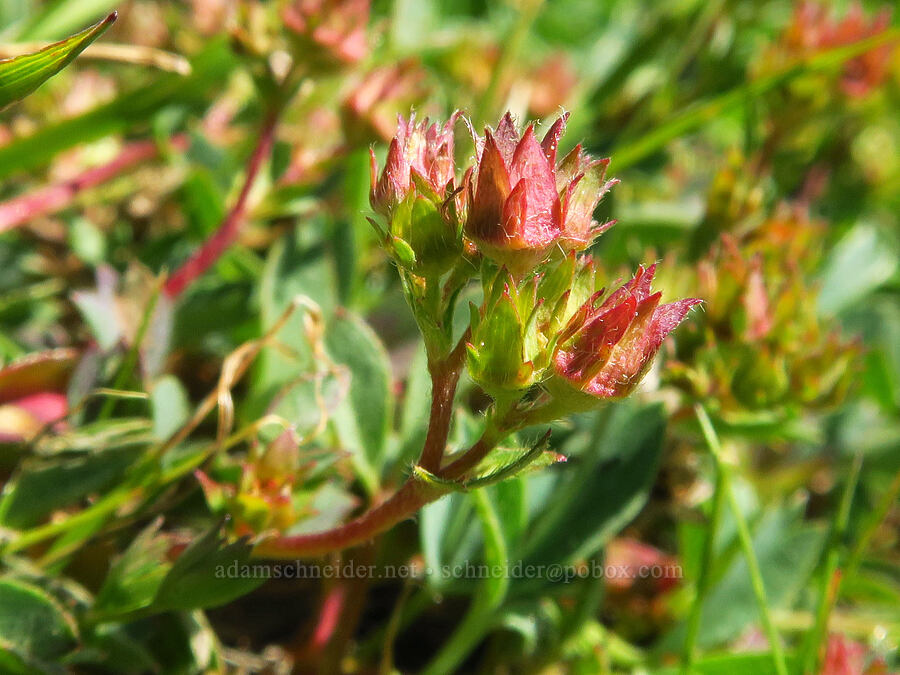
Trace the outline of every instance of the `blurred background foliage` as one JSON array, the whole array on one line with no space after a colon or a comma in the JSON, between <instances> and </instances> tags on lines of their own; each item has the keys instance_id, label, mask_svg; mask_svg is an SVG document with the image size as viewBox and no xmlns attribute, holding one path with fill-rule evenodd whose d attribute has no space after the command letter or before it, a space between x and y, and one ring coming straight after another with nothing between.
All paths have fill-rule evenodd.
<instances>
[{"instance_id":1,"label":"blurred background foliage","mask_svg":"<svg viewBox=\"0 0 900 675\"><path fill-rule=\"evenodd\" d=\"M69 68L0 116L0 463L4 487L0 501L0 669L4 672L516 672L889 673L900 667L900 272L900 56L896 12L885 1L794 3L789 0L493 0L377 0L295 4L324 13L299 24L286 3L228 1L0 0L0 50L8 57L74 33L116 8L120 17L97 45L119 45L109 53L90 48ZM550 447L569 460L473 493L453 494L367 546L327 560L418 568L416 579L226 579L215 569L251 560L249 538L272 529L293 533L326 529L392 492L420 453L427 421L429 386L420 339L395 275L368 226L369 147L382 158L400 112L441 119L460 108L481 128L509 109L522 121L571 112L566 143L612 159L609 173L621 180L596 216L618 221L592 251L610 283L657 259L664 298L701 297L705 303L667 344L647 382L631 400L555 425ZM665 579L451 578L423 571L467 562L574 566L663 567ZM164 280L211 238L239 202L244 212L233 242L208 271L176 289ZM239 196L273 107L272 85L293 63L299 80L279 109L272 151L246 195ZM454 448L470 440L486 397L469 381L459 395ZM742 519L722 507L721 472L729 475ZM742 534L750 536L758 573L741 553ZM458 158L475 152L460 132ZM709 413L710 428L698 425L697 405ZM316 307L290 304L301 293Z\"/></svg>"}]
</instances>

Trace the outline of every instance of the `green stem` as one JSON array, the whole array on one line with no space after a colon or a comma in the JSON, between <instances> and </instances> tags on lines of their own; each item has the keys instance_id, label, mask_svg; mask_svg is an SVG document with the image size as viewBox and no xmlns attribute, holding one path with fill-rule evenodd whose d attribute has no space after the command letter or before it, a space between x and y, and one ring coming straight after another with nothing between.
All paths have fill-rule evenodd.
<instances>
[{"instance_id":1,"label":"green stem","mask_svg":"<svg viewBox=\"0 0 900 675\"><path fill-rule=\"evenodd\" d=\"M61 534L79 525L89 522L95 518L113 513L137 494L141 489L126 486L111 493L93 505L63 520L49 523L28 530L13 540L7 543L2 549L2 555L5 556L28 548L43 541Z\"/></svg>"},{"instance_id":2,"label":"green stem","mask_svg":"<svg viewBox=\"0 0 900 675\"><path fill-rule=\"evenodd\" d=\"M724 510L724 494L721 470L716 463L714 491L712 498L712 508L705 538L696 590L696 594L688 621L687 630L682 656L682 672L686 675L692 672L696 657L697 649L696 645L699 632L703 603L708 593L712 579L712 569L715 550L715 537L720 525L722 514Z\"/></svg>"},{"instance_id":3,"label":"green stem","mask_svg":"<svg viewBox=\"0 0 900 675\"><path fill-rule=\"evenodd\" d=\"M856 453L842 496L838 512L827 549L825 564L822 574L820 589L820 598L813 628L807 635L801 660L803 673L819 672L818 668L823 640L827 632L828 621L833 607L839 593L840 579L838 575L839 548L846 533L852 501L858 482L862 461L862 454Z\"/></svg>"},{"instance_id":4,"label":"green stem","mask_svg":"<svg viewBox=\"0 0 900 675\"><path fill-rule=\"evenodd\" d=\"M895 505L900 494L900 470L895 475L890 485L863 528L861 533L849 556L845 568L844 578L853 578L857 574L862 558L879 526L883 522L891 508Z\"/></svg>"},{"instance_id":5,"label":"green stem","mask_svg":"<svg viewBox=\"0 0 900 675\"><path fill-rule=\"evenodd\" d=\"M477 592L467 613L452 635L434 658L423 671L423 675L440 675L457 671L459 665L483 637L489 628L497 610L501 606L509 584L505 571L501 571L499 575L487 578ZM508 553L500 522L485 490L476 490L471 493L481 524L484 536L485 562L492 570L505 570L508 562Z\"/></svg>"},{"instance_id":6,"label":"green stem","mask_svg":"<svg viewBox=\"0 0 900 675\"><path fill-rule=\"evenodd\" d=\"M753 548L753 543L747 522L742 512L732 485L730 467L724 459L720 442L710 419L702 404L696 404L695 411L705 439L716 464L722 489L728 501L730 509L735 520L739 542L747 564L752 589L758 605L762 625L770 645L775 670L778 675L789 675L779 635L773 621L766 596L765 588L759 564Z\"/></svg>"}]
</instances>

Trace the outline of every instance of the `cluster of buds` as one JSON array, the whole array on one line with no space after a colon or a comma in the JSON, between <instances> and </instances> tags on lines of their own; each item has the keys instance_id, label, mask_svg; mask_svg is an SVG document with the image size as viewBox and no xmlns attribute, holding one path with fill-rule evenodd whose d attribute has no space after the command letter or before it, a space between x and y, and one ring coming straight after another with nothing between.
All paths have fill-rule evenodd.
<instances>
[{"instance_id":1,"label":"cluster of buds","mask_svg":"<svg viewBox=\"0 0 900 675\"><path fill-rule=\"evenodd\" d=\"M300 465L299 443L295 431L286 430L267 446L256 460L242 463L235 471L225 471L227 478L234 479L218 482L199 469L195 474L202 488L210 509L214 512L229 516L235 533L240 536L255 534L271 529L283 531L294 525L303 514L295 503L293 488Z\"/></svg>"},{"instance_id":2,"label":"cluster of buds","mask_svg":"<svg viewBox=\"0 0 900 675\"><path fill-rule=\"evenodd\" d=\"M494 130L487 128L482 137L472 131L476 163L458 173L454 161L454 116L444 126L401 119L380 178L373 153L371 204L382 220L374 223L399 268L419 323L430 312L430 324L450 330L452 303L463 284L480 271L483 299L480 305L471 304L467 364L471 378L497 401L522 401L535 386L567 412L594 406L598 401L622 398L634 391L665 337L681 322L698 299L660 305L661 294L650 292L655 266L639 269L633 279L609 294L600 287L591 257L578 254L614 223L597 223L592 216L600 199L616 182L605 177L609 159L593 160L579 145L557 162L558 149L568 115L560 117L539 142L532 124L521 134L508 112ZM431 332L423 325L427 347Z\"/></svg>"},{"instance_id":3,"label":"cluster of buds","mask_svg":"<svg viewBox=\"0 0 900 675\"><path fill-rule=\"evenodd\" d=\"M386 220L387 228L383 228L375 220L371 220L389 251L400 264L419 276L440 276L456 263L462 251L461 229L455 205L454 125L458 116L452 116L443 126L426 120L417 123L413 114L408 120L400 118L395 136L390 144L386 164L381 174L377 177L377 161L373 150L371 154L371 206Z\"/></svg>"},{"instance_id":4,"label":"cluster of buds","mask_svg":"<svg viewBox=\"0 0 900 675\"><path fill-rule=\"evenodd\" d=\"M811 409L838 404L851 382L860 347L854 342L846 340L817 314L816 290L811 278L816 264L815 241L820 238L819 226L794 209L764 222L740 245L734 236L726 233L696 267L696 275L681 282L699 289L708 302L701 321L693 322L677 345L677 359L669 364L666 377L697 399L715 401L722 414L738 414L742 411L784 411L793 405Z\"/></svg>"}]
</instances>

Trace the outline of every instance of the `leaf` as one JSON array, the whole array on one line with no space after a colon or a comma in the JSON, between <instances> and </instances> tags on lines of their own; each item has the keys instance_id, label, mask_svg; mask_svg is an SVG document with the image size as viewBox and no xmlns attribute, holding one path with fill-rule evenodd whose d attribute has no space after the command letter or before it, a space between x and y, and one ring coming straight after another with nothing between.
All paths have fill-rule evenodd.
<instances>
[{"instance_id":1,"label":"leaf","mask_svg":"<svg viewBox=\"0 0 900 675\"><path fill-rule=\"evenodd\" d=\"M101 35L116 19L117 14L113 12L101 21L79 33L59 42L52 44L37 52L8 59L0 60L0 109L25 97L74 60L84 49Z\"/></svg>"},{"instance_id":2,"label":"leaf","mask_svg":"<svg viewBox=\"0 0 900 675\"><path fill-rule=\"evenodd\" d=\"M170 541L159 533L162 520L158 519L140 533L118 559L113 562L95 601L94 610L102 615L127 613L150 605L154 599L161 584L173 565L165 559L170 546Z\"/></svg>"},{"instance_id":3,"label":"leaf","mask_svg":"<svg viewBox=\"0 0 900 675\"><path fill-rule=\"evenodd\" d=\"M326 348L336 363L346 366L350 374L349 395L335 412L333 419L343 442L349 450L363 453L366 462L376 470L384 463L387 436L393 416L393 398L391 390L391 367L389 357L379 338L370 327L360 319L346 312L335 314L326 327L325 340Z\"/></svg>"},{"instance_id":4,"label":"leaf","mask_svg":"<svg viewBox=\"0 0 900 675\"><path fill-rule=\"evenodd\" d=\"M30 354L0 369L0 405L27 396L47 391L65 391L69 379L75 367L78 356L78 350L66 348Z\"/></svg>"},{"instance_id":5,"label":"leaf","mask_svg":"<svg viewBox=\"0 0 900 675\"><path fill-rule=\"evenodd\" d=\"M824 282L818 298L818 311L823 314L835 314L851 307L891 278L895 273L898 266L896 253L874 226L862 224L852 228L838 243L830 253L823 275Z\"/></svg>"},{"instance_id":6,"label":"leaf","mask_svg":"<svg viewBox=\"0 0 900 675\"><path fill-rule=\"evenodd\" d=\"M432 0L397 0L393 5L390 35L391 46L401 53L417 53L426 46L431 36L432 30L437 20L436 3Z\"/></svg>"},{"instance_id":7,"label":"leaf","mask_svg":"<svg viewBox=\"0 0 900 675\"><path fill-rule=\"evenodd\" d=\"M762 574L767 601L773 609L786 608L806 586L822 551L826 533L820 528L803 524L799 510L786 508L766 513L753 536L753 544ZM698 640L698 646L707 648L722 644L737 636L749 625L757 621L757 606L744 556L737 555L729 559L730 563L704 602ZM668 634L664 645L673 650L678 649L684 636L683 626Z\"/></svg>"},{"instance_id":8,"label":"leaf","mask_svg":"<svg viewBox=\"0 0 900 675\"><path fill-rule=\"evenodd\" d=\"M193 543L177 559L160 586L153 603L154 608L161 610L185 610L217 607L250 592L265 581L265 577L248 573L261 563L250 563L249 558L252 547L244 540L223 546L223 541L219 535L219 527L215 526Z\"/></svg>"},{"instance_id":9,"label":"leaf","mask_svg":"<svg viewBox=\"0 0 900 675\"><path fill-rule=\"evenodd\" d=\"M17 479L5 489L0 505L0 523L8 527L23 528L35 525L56 509L73 504L91 493L102 492L113 486L138 456L133 446L124 446L114 450L61 461L32 462L25 465Z\"/></svg>"},{"instance_id":10,"label":"leaf","mask_svg":"<svg viewBox=\"0 0 900 675\"><path fill-rule=\"evenodd\" d=\"M72 219L68 236L69 244L74 254L84 262L90 265L95 265L103 261L106 254L106 241L105 236L101 230L87 219L81 216Z\"/></svg>"},{"instance_id":11,"label":"leaf","mask_svg":"<svg viewBox=\"0 0 900 675\"><path fill-rule=\"evenodd\" d=\"M400 414L399 447L393 460L405 468L417 458L423 447L427 431L430 411L431 389L431 381L427 366L427 357L423 342L419 341L411 360L405 386Z\"/></svg>"},{"instance_id":12,"label":"leaf","mask_svg":"<svg viewBox=\"0 0 900 675\"><path fill-rule=\"evenodd\" d=\"M419 530L423 555L427 566L434 573L428 577L428 583L437 588L450 584L455 580L436 573L446 566L452 569L453 566L476 558L481 540L480 529L472 517L473 507L472 502L468 495L456 492L426 506L420 512L421 524Z\"/></svg>"},{"instance_id":13,"label":"leaf","mask_svg":"<svg viewBox=\"0 0 900 675\"><path fill-rule=\"evenodd\" d=\"M150 673L160 672L159 666L154 660L149 651L137 640L128 634L123 624L104 624L96 627L91 634L84 637L82 647L78 650L65 658L65 665L74 666L99 667L101 672Z\"/></svg>"},{"instance_id":14,"label":"leaf","mask_svg":"<svg viewBox=\"0 0 900 675\"><path fill-rule=\"evenodd\" d=\"M170 375L162 377L155 383L151 392L151 403L153 423L153 435L159 439L166 439L181 427L188 419L191 413L190 404L187 393L178 379Z\"/></svg>"},{"instance_id":15,"label":"leaf","mask_svg":"<svg viewBox=\"0 0 900 675\"><path fill-rule=\"evenodd\" d=\"M528 545L525 555L528 562L540 563L545 562L564 563L592 555L636 516L646 499L661 456L665 418L661 406L638 407L633 403L624 403L615 406L610 415L599 416L599 434L590 438L588 450L570 459L557 474L558 478L551 489L557 497L537 516L526 538ZM575 454L562 447L567 455Z\"/></svg>"},{"instance_id":16,"label":"leaf","mask_svg":"<svg viewBox=\"0 0 900 675\"><path fill-rule=\"evenodd\" d=\"M363 288L360 270L360 260L370 248L370 244L373 238L372 229L366 219L366 214L370 213L369 198L369 156L367 148L360 148L347 157L345 162L342 191L347 218L338 220L330 226L330 245L337 274L337 289L341 303L347 306L353 306Z\"/></svg>"},{"instance_id":17,"label":"leaf","mask_svg":"<svg viewBox=\"0 0 900 675\"><path fill-rule=\"evenodd\" d=\"M72 301L81 313L85 321L88 325L102 350L107 351L116 345L122 338L124 334L120 310L118 306L117 291L119 283L119 276L112 267L105 265L99 265L96 270L97 290L74 291L71 295Z\"/></svg>"},{"instance_id":18,"label":"leaf","mask_svg":"<svg viewBox=\"0 0 900 675\"><path fill-rule=\"evenodd\" d=\"M194 169L186 178L181 188L180 201L192 235L201 240L211 234L222 221L226 214L225 198L221 186L217 183L212 171L205 167L201 166Z\"/></svg>"},{"instance_id":19,"label":"leaf","mask_svg":"<svg viewBox=\"0 0 900 675\"><path fill-rule=\"evenodd\" d=\"M292 535L323 531L339 525L352 510L358 506L359 500L353 495L330 483L325 483L312 497L308 505L313 512L311 516L304 518L286 533Z\"/></svg>"},{"instance_id":20,"label":"leaf","mask_svg":"<svg viewBox=\"0 0 900 675\"><path fill-rule=\"evenodd\" d=\"M74 648L77 644L75 622L54 599L39 588L17 581L6 579L0 581L0 646L9 646L17 656L26 660L34 659L49 660L57 658Z\"/></svg>"},{"instance_id":21,"label":"leaf","mask_svg":"<svg viewBox=\"0 0 900 675\"><path fill-rule=\"evenodd\" d=\"M484 549L484 563L491 572L479 585L477 592L473 594L471 604L463 619L435 657L422 672L426 675L438 675L442 673L455 672L459 665L492 627L493 620L505 597L509 586L509 578L506 573L509 561L509 554L501 520L488 490L479 490L470 495L478 515L483 535Z\"/></svg>"},{"instance_id":22,"label":"leaf","mask_svg":"<svg viewBox=\"0 0 900 675\"><path fill-rule=\"evenodd\" d=\"M776 672L770 651L761 652L744 652L709 655L695 662L691 671L697 675L775 675ZM656 675L678 675L684 671L680 668L671 667L652 671ZM796 657L792 655L787 655L786 660L790 672L795 672Z\"/></svg>"},{"instance_id":23,"label":"leaf","mask_svg":"<svg viewBox=\"0 0 900 675\"><path fill-rule=\"evenodd\" d=\"M234 57L223 40L214 40L191 61L192 73L187 77L175 74L163 76L124 92L112 101L76 117L45 125L30 135L16 139L0 148L0 179L18 172L24 172L45 165L65 149L127 130L137 124L147 122L157 111L172 103L196 109L208 105L208 92L221 85L232 69Z\"/></svg>"},{"instance_id":24,"label":"leaf","mask_svg":"<svg viewBox=\"0 0 900 675\"><path fill-rule=\"evenodd\" d=\"M259 288L262 328L272 326L296 296L303 295L313 300L327 316L332 312L336 302L336 278L323 254L324 248L311 231L318 228L299 228L276 241L269 251ZM295 312L278 336L278 341L289 346L295 354L289 357L279 350L264 348L257 362L250 398L252 411L248 414L261 415L282 388L308 374L314 365L304 326L303 312Z\"/></svg>"}]
</instances>

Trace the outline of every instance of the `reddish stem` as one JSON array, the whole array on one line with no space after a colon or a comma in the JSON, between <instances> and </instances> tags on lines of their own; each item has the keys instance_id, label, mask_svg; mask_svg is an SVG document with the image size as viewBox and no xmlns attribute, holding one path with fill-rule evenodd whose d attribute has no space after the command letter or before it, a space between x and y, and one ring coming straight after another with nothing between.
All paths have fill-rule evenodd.
<instances>
[{"instance_id":1,"label":"reddish stem","mask_svg":"<svg viewBox=\"0 0 900 675\"><path fill-rule=\"evenodd\" d=\"M56 213L67 207L84 191L112 179L141 162L155 158L161 153L157 143L153 141L138 141L127 144L113 160L106 164L88 169L70 179L37 189L29 193L18 196L0 204L0 232L13 229L38 217ZM179 150L185 150L188 145L188 138L184 134L171 138L172 145Z\"/></svg>"},{"instance_id":2,"label":"reddish stem","mask_svg":"<svg viewBox=\"0 0 900 675\"><path fill-rule=\"evenodd\" d=\"M246 215L248 198L258 175L273 146L279 111L274 110L267 115L256 146L248 161L245 180L237 200L215 233L177 270L168 278L164 287L165 294L170 298L177 298L194 281L205 273L228 249L236 240Z\"/></svg>"},{"instance_id":3,"label":"reddish stem","mask_svg":"<svg viewBox=\"0 0 900 675\"><path fill-rule=\"evenodd\" d=\"M444 479L451 480L455 480L461 477L478 465L496 445L496 441L494 440L486 433L467 451L462 456L439 471L438 476Z\"/></svg>"},{"instance_id":4,"label":"reddish stem","mask_svg":"<svg viewBox=\"0 0 900 675\"><path fill-rule=\"evenodd\" d=\"M410 478L397 492L386 501L345 525L326 531L308 534L278 537L260 542L254 551L254 555L267 558L280 559L317 556L358 545L370 540L416 512L420 508L445 493L446 490Z\"/></svg>"},{"instance_id":5,"label":"reddish stem","mask_svg":"<svg viewBox=\"0 0 900 675\"><path fill-rule=\"evenodd\" d=\"M452 419L453 403L462 367L462 362L465 352L465 345L469 335L468 330L459 341L454 349L445 360L429 367L432 381L432 398L429 425L418 465L430 472L435 472L440 468L446 446Z\"/></svg>"},{"instance_id":6,"label":"reddish stem","mask_svg":"<svg viewBox=\"0 0 900 675\"><path fill-rule=\"evenodd\" d=\"M314 653L318 653L325 649L335 633L343 610L345 605L348 585L337 583L326 593L319 616L319 620L312 638L311 647Z\"/></svg>"}]
</instances>

